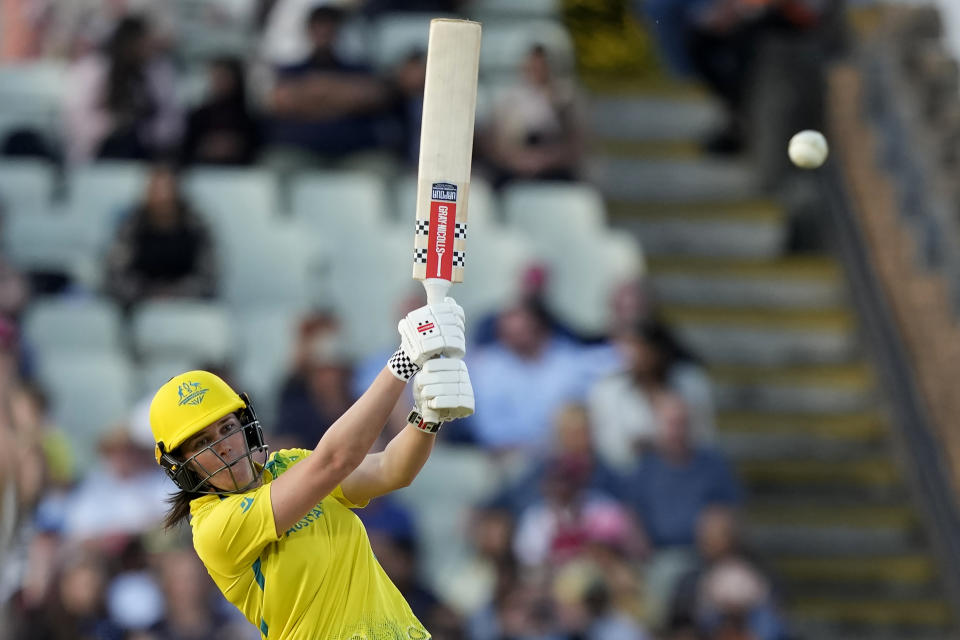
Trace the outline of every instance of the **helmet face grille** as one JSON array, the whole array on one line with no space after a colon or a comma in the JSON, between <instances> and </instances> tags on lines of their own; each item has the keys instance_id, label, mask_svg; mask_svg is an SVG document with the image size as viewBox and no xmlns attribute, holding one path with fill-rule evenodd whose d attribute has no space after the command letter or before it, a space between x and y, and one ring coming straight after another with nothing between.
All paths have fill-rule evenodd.
<instances>
[{"instance_id":1,"label":"helmet face grille","mask_svg":"<svg viewBox=\"0 0 960 640\"><path fill-rule=\"evenodd\" d=\"M161 463L168 475L180 489L191 493L208 494L224 494L241 493L255 486L261 479L269 450L263 439L262 430L253 413L241 412L241 419L255 417L250 421L246 422L201 449L189 458L181 462L168 453L163 454ZM230 460L224 458L217 450L218 444L242 431L244 448L240 455ZM249 465L251 480L241 486L235 473L238 465ZM234 488L230 489L217 488L210 480L218 475L221 482L228 476ZM217 462L208 468L211 456L205 455L208 451ZM207 467L199 459L201 455L208 459Z\"/></svg>"}]
</instances>

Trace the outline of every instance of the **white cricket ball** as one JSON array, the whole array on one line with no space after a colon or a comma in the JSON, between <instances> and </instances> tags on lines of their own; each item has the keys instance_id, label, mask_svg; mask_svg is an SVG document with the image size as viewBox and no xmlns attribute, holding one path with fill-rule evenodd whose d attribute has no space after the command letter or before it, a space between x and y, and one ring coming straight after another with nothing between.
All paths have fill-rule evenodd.
<instances>
[{"instance_id":1,"label":"white cricket ball","mask_svg":"<svg viewBox=\"0 0 960 640\"><path fill-rule=\"evenodd\" d=\"M829 149L826 138L819 131L811 130L804 130L794 135L789 142L788 154L792 162L798 167L805 169L814 169L820 167L828 157Z\"/></svg>"}]
</instances>

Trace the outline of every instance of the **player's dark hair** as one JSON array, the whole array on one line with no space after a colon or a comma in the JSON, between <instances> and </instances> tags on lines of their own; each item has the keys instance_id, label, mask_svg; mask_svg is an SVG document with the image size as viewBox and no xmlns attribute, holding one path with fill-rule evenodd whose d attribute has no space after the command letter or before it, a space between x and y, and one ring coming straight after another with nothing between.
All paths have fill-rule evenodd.
<instances>
[{"instance_id":1,"label":"player's dark hair","mask_svg":"<svg viewBox=\"0 0 960 640\"><path fill-rule=\"evenodd\" d=\"M171 495L167 500L169 508L164 518L164 525L165 529L172 529L176 527L190 515L190 502L196 498L202 497L202 494L181 490L176 493Z\"/></svg>"}]
</instances>

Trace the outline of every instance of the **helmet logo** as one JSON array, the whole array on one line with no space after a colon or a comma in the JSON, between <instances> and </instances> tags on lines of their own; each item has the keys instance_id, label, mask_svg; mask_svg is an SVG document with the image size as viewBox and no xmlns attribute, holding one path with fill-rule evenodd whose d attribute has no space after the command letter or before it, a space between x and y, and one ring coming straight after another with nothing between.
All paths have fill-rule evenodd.
<instances>
[{"instance_id":1,"label":"helmet logo","mask_svg":"<svg viewBox=\"0 0 960 640\"><path fill-rule=\"evenodd\" d=\"M205 395L210 389L201 388L201 384L196 382L183 382L178 389L179 401L178 406L189 405L198 405L202 403Z\"/></svg>"}]
</instances>

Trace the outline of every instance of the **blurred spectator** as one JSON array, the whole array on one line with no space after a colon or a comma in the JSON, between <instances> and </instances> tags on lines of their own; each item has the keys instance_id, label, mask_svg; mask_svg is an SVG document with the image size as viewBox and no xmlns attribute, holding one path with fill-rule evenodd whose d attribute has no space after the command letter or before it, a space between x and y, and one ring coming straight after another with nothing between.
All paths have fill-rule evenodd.
<instances>
[{"instance_id":1,"label":"blurred spectator","mask_svg":"<svg viewBox=\"0 0 960 640\"><path fill-rule=\"evenodd\" d=\"M609 496L588 489L589 468L581 455L567 454L548 463L541 481L545 498L522 511L518 520L514 544L514 551L519 561L526 566L538 566L548 563L555 565L572 559L585 550L594 530L603 528L615 521L622 524L623 544L629 548L639 548L639 544L632 544L637 535L629 529L629 521L622 507Z\"/></svg>"},{"instance_id":2,"label":"blurred spectator","mask_svg":"<svg viewBox=\"0 0 960 640\"><path fill-rule=\"evenodd\" d=\"M368 17L375 17L382 14L405 12L403 11L439 14L454 14L461 10L468 2L464 0L361 0L361 12Z\"/></svg>"},{"instance_id":3,"label":"blurred spectator","mask_svg":"<svg viewBox=\"0 0 960 640\"><path fill-rule=\"evenodd\" d=\"M269 146L267 162L282 172L295 170L325 160L340 158L353 152L377 148L384 142L379 130L379 122L393 99L388 87L365 67L345 62L335 50L337 36L345 11L332 6L322 5L310 11L306 26L312 46L311 54L299 64L280 68L277 83L268 99L268 108L272 119L268 125L267 142Z\"/></svg>"},{"instance_id":4,"label":"blurred spectator","mask_svg":"<svg viewBox=\"0 0 960 640\"><path fill-rule=\"evenodd\" d=\"M107 611L111 622L126 632L144 631L160 623L163 617L164 609L163 595L152 574L143 568L121 572L110 581L107 590Z\"/></svg>"},{"instance_id":5,"label":"blurred spectator","mask_svg":"<svg viewBox=\"0 0 960 640\"><path fill-rule=\"evenodd\" d=\"M407 163L412 166L417 166L419 159L420 135L423 111L423 103L426 75L426 56L423 50L418 49L410 52L392 73L392 78L399 94L398 104L399 116L403 132L402 154Z\"/></svg>"},{"instance_id":6,"label":"blurred spectator","mask_svg":"<svg viewBox=\"0 0 960 640\"><path fill-rule=\"evenodd\" d=\"M108 572L104 559L98 555L73 548L61 554L62 563L59 568L53 596L48 606L34 611L19 631L14 633L14 638L29 638L33 640L123 640L124 633L109 620L106 610L106 591Z\"/></svg>"},{"instance_id":7,"label":"blurred spectator","mask_svg":"<svg viewBox=\"0 0 960 640\"><path fill-rule=\"evenodd\" d=\"M260 49L262 57L268 64L280 67L299 63L310 54L312 47L308 30L303 29L311 11L322 6L327 6L347 13L351 0L261 0L260 13L262 17L263 31Z\"/></svg>"},{"instance_id":8,"label":"blurred spectator","mask_svg":"<svg viewBox=\"0 0 960 640\"><path fill-rule=\"evenodd\" d=\"M393 535L383 530L376 530L370 533L371 546L381 566L404 597L416 617L429 627L429 622L435 609L441 606L436 596L421 583L417 575L417 564L416 543L412 537Z\"/></svg>"},{"instance_id":9,"label":"blurred spectator","mask_svg":"<svg viewBox=\"0 0 960 640\"><path fill-rule=\"evenodd\" d=\"M253 629L234 608L229 606L220 594L193 550L184 548L170 550L157 555L154 562L159 574L166 612L163 620L154 629L161 640L232 640L257 636L250 633Z\"/></svg>"},{"instance_id":10,"label":"blurred spectator","mask_svg":"<svg viewBox=\"0 0 960 640\"><path fill-rule=\"evenodd\" d=\"M472 616L469 624L468 637L472 640L510 640L514 639L535 640L563 640L563 636L555 630L556 623L549 585L540 575L528 574L522 577L516 574L506 575L500 582L491 604Z\"/></svg>"},{"instance_id":11,"label":"blurred spectator","mask_svg":"<svg viewBox=\"0 0 960 640\"><path fill-rule=\"evenodd\" d=\"M608 339L617 342L625 336L632 335L637 326L650 319L653 307L655 303L649 281L643 278L636 278L623 281L616 286L611 294L610 301L610 321L608 331Z\"/></svg>"},{"instance_id":12,"label":"blurred spectator","mask_svg":"<svg viewBox=\"0 0 960 640\"><path fill-rule=\"evenodd\" d=\"M11 407L16 423L22 426L39 446L44 461L38 466L46 472L46 482L56 488L65 488L73 481L75 473L75 463L69 440L65 432L52 422L48 397L42 388L37 383L26 383L14 398Z\"/></svg>"},{"instance_id":13,"label":"blurred spectator","mask_svg":"<svg viewBox=\"0 0 960 640\"><path fill-rule=\"evenodd\" d=\"M30 298L31 288L27 280L22 273L15 268L4 256L0 255L0 317L15 321L19 319Z\"/></svg>"},{"instance_id":14,"label":"blurred spectator","mask_svg":"<svg viewBox=\"0 0 960 640\"><path fill-rule=\"evenodd\" d=\"M134 14L142 16L153 25L158 45L165 48L172 42L177 17L175 3L150 0L73 0L66 2L51 0L39 0L45 5L44 22L44 51L46 55L59 58L74 59L90 53L109 36L116 26L127 16Z\"/></svg>"},{"instance_id":15,"label":"blurred spectator","mask_svg":"<svg viewBox=\"0 0 960 640\"><path fill-rule=\"evenodd\" d=\"M170 165L156 165L151 173L144 200L121 224L107 258L106 290L123 305L128 306L149 298L208 297L214 295L216 283L214 250L210 231L205 223L192 209L180 191L178 175Z\"/></svg>"},{"instance_id":16,"label":"blurred spectator","mask_svg":"<svg viewBox=\"0 0 960 640\"><path fill-rule=\"evenodd\" d=\"M696 365L663 325L649 320L643 320L633 326L632 331L622 333L618 341L626 361L626 371L599 381L591 391L589 398L590 420L595 430L595 441L599 453L606 463L618 470L627 470L636 464L638 454L651 445L656 436L657 428L653 405L660 397L676 392L682 396L692 416L690 427L693 440L699 444L710 444L714 438L714 412L711 387L708 379L700 367Z\"/></svg>"},{"instance_id":17,"label":"blurred spectator","mask_svg":"<svg viewBox=\"0 0 960 640\"><path fill-rule=\"evenodd\" d=\"M711 505L734 505L740 501L740 488L725 459L717 452L696 446L690 439L687 409L681 397L670 392L656 397L652 405L657 429L653 447L643 452L636 467L625 477L625 499L639 516L654 552L647 562L645 573L646 617L655 626L662 624L668 603L668 598L678 579L696 563L692 547L694 541L696 524L702 512Z\"/></svg>"},{"instance_id":18,"label":"blurred spectator","mask_svg":"<svg viewBox=\"0 0 960 640\"><path fill-rule=\"evenodd\" d=\"M249 108L244 67L240 59L229 57L222 57L211 61L208 71L209 94L203 103L188 115L182 148L182 161L187 164L248 165L255 161L260 145L260 124Z\"/></svg>"},{"instance_id":19,"label":"blurred spectator","mask_svg":"<svg viewBox=\"0 0 960 640\"><path fill-rule=\"evenodd\" d=\"M89 540L102 544L109 550L138 534L156 526L161 522L167 507L166 502L170 489L163 474L157 470L151 450L136 443L125 424L106 430L99 440L99 460L87 472L75 490L68 495L65 501L63 517L63 537L69 540Z\"/></svg>"},{"instance_id":20,"label":"blurred spectator","mask_svg":"<svg viewBox=\"0 0 960 640\"><path fill-rule=\"evenodd\" d=\"M551 69L548 54L544 46L538 45L532 48L525 59L519 81L496 98L489 130L483 133L478 141L493 171L493 182L497 187L512 179L549 179L572 180L577 178L583 155L583 117L576 90L571 82L556 78Z\"/></svg>"},{"instance_id":21,"label":"blurred spectator","mask_svg":"<svg viewBox=\"0 0 960 640\"><path fill-rule=\"evenodd\" d=\"M673 547L690 547L694 541L697 520L704 509L712 505L731 505L739 503L741 496L740 488L725 459L715 451L699 447L691 440L687 409L682 399L676 394L664 393L653 402L657 430L653 448L643 453L639 464L625 479L627 500L639 513L652 543L656 548Z\"/></svg>"},{"instance_id":22,"label":"blurred spectator","mask_svg":"<svg viewBox=\"0 0 960 640\"><path fill-rule=\"evenodd\" d=\"M384 495L371 502L366 508L357 512L367 531L375 554L381 566L404 597L416 617L421 620L435 638L446 637L458 639L463 637L462 622L456 614L442 603L436 596L421 580L418 574L419 558L416 533L412 515L392 496Z\"/></svg>"},{"instance_id":23,"label":"blurred spectator","mask_svg":"<svg viewBox=\"0 0 960 640\"><path fill-rule=\"evenodd\" d=\"M509 484L493 502L508 509L512 514L517 515L528 507L544 498L540 479L544 477L549 463L558 458L579 458L585 466L587 475L586 488L614 497L620 497L623 488L621 479L604 463L597 457L591 436L591 428L588 415L583 405L569 404L564 406L556 413L553 424L553 437L550 443L550 449L542 458L531 461L526 472Z\"/></svg>"},{"instance_id":24,"label":"blurred spectator","mask_svg":"<svg viewBox=\"0 0 960 640\"><path fill-rule=\"evenodd\" d=\"M11 593L17 588L20 577L17 572L9 569L15 564L12 552L17 542L18 531L22 529L25 497L20 476L30 472L21 465L20 457L24 451L13 417L6 408L13 390L15 380L12 376L11 367L0 367L0 562L4 570L0 572L0 614Z\"/></svg>"},{"instance_id":25,"label":"blurred spectator","mask_svg":"<svg viewBox=\"0 0 960 640\"><path fill-rule=\"evenodd\" d=\"M40 54L42 46L42 28L45 17L47 0L1 0L0 5L0 62L7 63L25 61L36 57Z\"/></svg>"},{"instance_id":26,"label":"blurred spectator","mask_svg":"<svg viewBox=\"0 0 960 640\"><path fill-rule=\"evenodd\" d=\"M642 627L626 613L617 609L614 604L608 575L604 574L603 568L590 561L571 562L560 569L554 583L553 592L557 605L557 616L559 625L567 637L586 638L593 640L646 640L650 638Z\"/></svg>"},{"instance_id":27,"label":"blurred spectator","mask_svg":"<svg viewBox=\"0 0 960 640\"><path fill-rule=\"evenodd\" d=\"M584 349L559 336L551 329L545 307L537 299L526 299L513 304L499 314L496 321L497 342L476 348L468 358L473 385L485 391L477 396L476 415L468 422L478 442L484 447L497 450L522 449L529 451L545 451L548 447L550 421L555 411L565 403L582 399L594 378Z\"/></svg>"},{"instance_id":28,"label":"blurred spectator","mask_svg":"<svg viewBox=\"0 0 960 640\"><path fill-rule=\"evenodd\" d=\"M291 375L284 384L280 392L278 418L273 445L278 448L293 447L313 448L315 443L355 400L351 390L351 371L350 362L342 348L342 339L336 321L330 316L318 315L307 318L301 326L296 363Z\"/></svg>"},{"instance_id":29,"label":"blurred spectator","mask_svg":"<svg viewBox=\"0 0 960 640\"><path fill-rule=\"evenodd\" d=\"M778 640L785 637L784 624L776 610L771 585L757 565L742 548L735 513L729 508L717 506L704 511L698 523L697 534L697 548L701 564L680 580L672 597L670 620L695 620L702 632L712 637L721 633L721 629L740 629L756 640Z\"/></svg>"},{"instance_id":30,"label":"blurred spectator","mask_svg":"<svg viewBox=\"0 0 960 640\"><path fill-rule=\"evenodd\" d=\"M724 103L728 110L728 125L707 144L710 150L726 153L741 151L747 131L746 97L763 40L771 35L780 36L799 33L817 26L835 3L818 0L653 0L640 4L659 39L662 52L675 71L682 73L692 72L705 82Z\"/></svg>"},{"instance_id":31,"label":"blurred spectator","mask_svg":"<svg viewBox=\"0 0 960 640\"><path fill-rule=\"evenodd\" d=\"M98 158L123 159L148 159L172 148L178 141L182 126L180 109L176 102L176 88L173 67L157 53L157 45L148 23L141 18L132 16L121 19L102 51L85 56L72 66L68 74L64 106L66 149L68 161L77 162Z\"/></svg>"}]
</instances>

